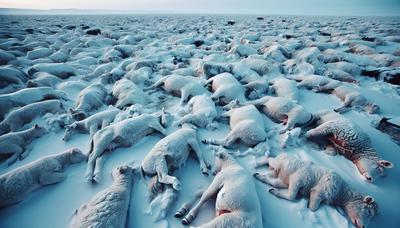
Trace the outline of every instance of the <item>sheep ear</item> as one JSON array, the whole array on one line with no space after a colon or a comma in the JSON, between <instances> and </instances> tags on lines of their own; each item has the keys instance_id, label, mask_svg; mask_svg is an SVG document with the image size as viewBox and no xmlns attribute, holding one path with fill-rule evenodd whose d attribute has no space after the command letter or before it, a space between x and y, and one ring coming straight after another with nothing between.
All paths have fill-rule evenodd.
<instances>
[{"instance_id":1,"label":"sheep ear","mask_svg":"<svg viewBox=\"0 0 400 228\"><path fill-rule=\"evenodd\" d=\"M374 198L371 196L365 196L363 200L363 202L369 205L373 203L374 202Z\"/></svg>"},{"instance_id":2,"label":"sheep ear","mask_svg":"<svg viewBox=\"0 0 400 228\"><path fill-rule=\"evenodd\" d=\"M378 162L379 166L386 168L392 168L394 167L393 163L390 162L386 160L379 160Z\"/></svg>"}]
</instances>

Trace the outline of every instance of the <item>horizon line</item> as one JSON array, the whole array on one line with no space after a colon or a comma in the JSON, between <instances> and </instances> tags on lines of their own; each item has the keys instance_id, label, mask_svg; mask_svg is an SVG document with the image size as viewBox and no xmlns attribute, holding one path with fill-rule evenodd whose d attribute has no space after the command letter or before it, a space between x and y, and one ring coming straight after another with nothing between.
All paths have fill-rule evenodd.
<instances>
[{"instance_id":1,"label":"horizon line","mask_svg":"<svg viewBox=\"0 0 400 228\"><path fill-rule=\"evenodd\" d=\"M337 16L352 17L400 17L400 15L388 13L383 15L381 14L315 14L287 13L279 13L257 12L212 12L184 10L152 10L116 9L95 9L73 8L20 8L0 7L0 16L3 15L80 15L79 12L87 12L93 15L105 15L109 14L111 15L138 14L142 14L146 13L151 14L190 14L199 15L203 14L210 15L258 15L262 14L266 16L329 16L333 17ZM51 14L41 14L41 12L49 13ZM70 11L68 12L56 12L58 11ZM79 11L76 13L72 12L74 11Z\"/></svg>"}]
</instances>

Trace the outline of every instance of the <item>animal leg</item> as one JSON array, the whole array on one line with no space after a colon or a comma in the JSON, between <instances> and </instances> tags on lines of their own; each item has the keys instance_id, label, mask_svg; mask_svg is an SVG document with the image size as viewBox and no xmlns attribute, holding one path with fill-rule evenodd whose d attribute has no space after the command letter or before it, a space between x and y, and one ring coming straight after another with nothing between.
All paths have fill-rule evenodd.
<instances>
[{"instance_id":1,"label":"animal leg","mask_svg":"<svg viewBox=\"0 0 400 228\"><path fill-rule=\"evenodd\" d=\"M265 156L266 157L262 157L260 160L256 161L255 166L254 168L258 168L262 166L267 166L269 163L269 157Z\"/></svg>"},{"instance_id":2,"label":"animal leg","mask_svg":"<svg viewBox=\"0 0 400 228\"><path fill-rule=\"evenodd\" d=\"M10 152L13 152L12 156L6 160L7 167L8 166L9 166L14 163L21 154L22 154L23 150L19 145L9 145L8 147Z\"/></svg>"},{"instance_id":3,"label":"animal leg","mask_svg":"<svg viewBox=\"0 0 400 228\"><path fill-rule=\"evenodd\" d=\"M149 123L149 126L155 130L159 132L165 136L169 134L168 133L166 129L157 121L153 122L155 123L151 122L153 123Z\"/></svg>"},{"instance_id":4,"label":"animal leg","mask_svg":"<svg viewBox=\"0 0 400 228\"><path fill-rule=\"evenodd\" d=\"M195 136L196 137L192 139L188 142L191 147L195 153L197 158L198 159L200 164L200 168L202 172L204 175L208 175L208 169L210 166L206 164L205 159L203 153L200 149L200 147L198 143L197 137Z\"/></svg>"},{"instance_id":5,"label":"animal leg","mask_svg":"<svg viewBox=\"0 0 400 228\"><path fill-rule=\"evenodd\" d=\"M259 173L252 174L255 178L263 183L270 185L277 188L288 188L288 185L281 180L282 179L276 178L272 178L268 175L261 174Z\"/></svg>"},{"instance_id":6,"label":"animal leg","mask_svg":"<svg viewBox=\"0 0 400 228\"><path fill-rule=\"evenodd\" d=\"M315 190L311 190L310 197L309 201L307 207L308 205L308 207L311 211L315 211L319 208L321 201L322 203L322 198L319 193L319 192Z\"/></svg>"},{"instance_id":7,"label":"animal leg","mask_svg":"<svg viewBox=\"0 0 400 228\"><path fill-rule=\"evenodd\" d=\"M156 169L158 177L160 183L173 185L174 190L175 188L178 192L180 189L180 181L175 177L168 174L168 164L167 166L165 155L156 165Z\"/></svg>"},{"instance_id":8,"label":"animal leg","mask_svg":"<svg viewBox=\"0 0 400 228\"><path fill-rule=\"evenodd\" d=\"M178 218L182 218L192 207L201 196L204 192L204 190L197 192L193 198L183 204L178 210L175 214L174 217Z\"/></svg>"},{"instance_id":9,"label":"animal leg","mask_svg":"<svg viewBox=\"0 0 400 228\"><path fill-rule=\"evenodd\" d=\"M96 159L97 159L97 155L94 153L90 153L92 154L89 154L88 162L86 171L85 176L85 178L86 182L90 182L90 184L93 180L93 175L95 167Z\"/></svg>"},{"instance_id":10,"label":"animal leg","mask_svg":"<svg viewBox=\"0 0 400 228\"><path fill-rule=\"evenodd\" d=\"M39 183L42 185L48 185L58 183L66 179L66 175L62 172L53 172L49 173L41 174L39 179Z\"/></svg>"},{"instance_id":11,"label":"animal leg","mask_svg":"<svg viewBox=\"0 0 400 228\"><path fill-rule=\"evenodd\" d=\"M100 173L103 168L103 167L108 155L108 153L104 153L96 159L95 166L93 174L93 180L98 183L100 183L101 179L101 177Z\"/></svg>"},{"instance_id":12,"label":"animal leg","mask_svg":"<svg viewBox=\"0 0 400 228\"><path fill-rule=\"evenodd\" d=\"M317 127L306 132L305 137L306 135L306 139L307 138L322 136L326 136L332 133L333 131L334 124L333 123L329 121L322 124Z\"/></svg>"},{"instance_id":13,"label":"animal leg","mask_svg":"<svg viewBox=\"0 0 400 228\"><path fill-rule=\"evenodd\" d=\"M297 179L299 178L290 178L289 176L289 185L288 190L279 189L273 188L269 189L269 192L278 197L284 199L291 201L295 199L301 186L301 184L300 180Z\"/></svg>"},{"instance_id":14,"label":"animal leg","mask_svg":"<svg viewBox=\"0 0 400 228\"><path fill-rule=\"evenodd\" d=\"M26 150L22 152L19 157L20 157L20 160L23 160L24 159L30 154L31 150L29 147L25 149Z\"/></svg>"},{"instance_id":15,"label":"animal leg","mask_svg":"<svg viewBox=\"0 0 400 228\"><path fill-rule=\"evenodd\" d=\"M190 224L197 215L202 205L208 201L210 199L214 197L223 186L223 185L217 175L212 182L205 192L201 195L200 199L197 203L189 212L183 219L182 222L183 225L187 225Z\"/></svg>"}]
</instances>

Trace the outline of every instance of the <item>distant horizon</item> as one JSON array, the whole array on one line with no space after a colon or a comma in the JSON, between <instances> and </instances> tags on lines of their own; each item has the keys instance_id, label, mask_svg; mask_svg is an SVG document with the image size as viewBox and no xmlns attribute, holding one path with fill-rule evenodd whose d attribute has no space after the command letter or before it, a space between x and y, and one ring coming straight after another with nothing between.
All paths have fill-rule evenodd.
<instances>
[{"instance_id":1,"label":"distant horizon","mask_svg":"<svg viewBox=\"0 0 400 228\"><path fill-rule=\"evenodd\" d=\"M44 11L48 12L53 11L71 11L72 15L74 10L79 11L95 12L95 11L119 13L120 12L144 12L192 14L241 14L254 15L258 14L271 15L301 15L334 16L399 16L400 8L400 0L337 0L333 1L329 0L133 0L87 0L83 1L79 0L60 0L56 1L50 0L0 0L0 8L2 12L7 11Z\"/></svg>"},{"instance_id":2,"label":"distant horizon","mask_svg":"<svg viewBox=\"0 0 400 228\"><path fill-rule=\"evenodd\" d=\"M165 9L153 10L128 9L124 10L120 9L96 9L74 8L47 8L49 9L41 8L42 9L34 8L18 8L0 7L0 16L3 15L78 15L82 13L87 13L91 15L105 15L109 14L111 15L138 14L178 14L209 15L248 15L281 16L330 16L335 17L335 16L358 17L400 17L400 14L386 14L382 15L374 14L309 14L293 13L289 13L247 12L206 12L204 11L200 12L196 11L180 10L169 10Z\"/></svg>"}]
</instances>

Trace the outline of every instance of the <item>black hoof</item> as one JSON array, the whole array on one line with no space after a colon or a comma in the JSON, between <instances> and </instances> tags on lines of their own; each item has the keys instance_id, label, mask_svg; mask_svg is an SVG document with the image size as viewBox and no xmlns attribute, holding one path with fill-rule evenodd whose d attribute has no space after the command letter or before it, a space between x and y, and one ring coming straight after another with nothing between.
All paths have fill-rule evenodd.
<instances>
[{"instance_id":1,"label":"black hoof","mask_svg":"<svg viewBox=\"0 0 400 228\"><path fill-rule=\"evenodd\" d=\"M189 225L189 222L185 219L182 220L182 225L186 225L185 226Z\"/></svg>"},{"instance_id":2,"label":"black hoof","mask_svg":"<svg viewBox=\"0 0 400 228\"><path fill-rule=\"evenodd\" d=\"M185 210L184 208L180 210L175 213L174 217L177 218L182 218L186 213L187 212L186 209Z\"/></svg>"}]
</instances>

